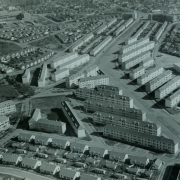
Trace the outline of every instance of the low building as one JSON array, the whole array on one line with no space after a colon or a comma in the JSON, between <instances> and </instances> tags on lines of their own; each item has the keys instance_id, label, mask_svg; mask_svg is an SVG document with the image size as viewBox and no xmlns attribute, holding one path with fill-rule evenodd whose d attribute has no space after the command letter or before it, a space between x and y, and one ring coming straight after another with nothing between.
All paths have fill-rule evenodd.
<instances>
[{"instance_id":1,"label":"low building","mask_svg":"<svg viewBox=\"0 0 180 180\"><path fill-rule=\"evenodd\" d=\"M30 142L33 140L35 140L35 136L31 134L21 133L18 135L18 139L19 141Z\"/></svg>"},{"instance_id":2,"label":"low building","mask_svg":"<svg viewBox=\"0 0 180 180\"><path fill-rule=\"evenodd\" d=\"M80 177L80 172L73 170L62 167L59 174L59 177L63 179L68 179L75 180Z\"/></svg>"},{"instance_id":3,"label":"low building","mask_svg":"<svg viewBox=\"0 0 180 180\"><path fill-rule=\"evenodd\" d=\"M30 82L30 70L28 69L26 69L22 77L22 80L23 84L29 84Z\"/></svg>"},{"instance_id":4,"label":"low building","mask_svg":"<svg viewBox=\"0 0 180 180\"><path fill-rule=\"evenodd\" d=\"M32 117L31 118L28 123L29 123L29 129L35 129L36 127L36 123L40 118L41 120L41 110L37 108L36 108L34 112Z\"/></svg>"},{"instance_id":5,"label":"low building","mask_svg":"<svg viewBox=\"0 0 180 180\"><path fill-rule=\"evenodd\" d=\"M131 80L135 80L136 79L143 75L145 72L145 68L142 66L140 66L136 68L131 71L129 75Z\"/></svg>"},{"instance_id":6,"label":"low building","mask_svg":"<svg viewBox=\"0 0 180 180\"><path fill-rule=\"evenodd\" d=\"M30 158L24 157L22 161L22 167L35 170L36 169L41 166L41 161L39 160Z\"/></svg>"},{"instance_id":7,"label":"low building","mask_svg":"<svg viewBox=\"0 0 180 180\"><path fill-rule=\"evenodd\" d=\"M69 102L65 101L61 103L62 110L68 121L74 130L78 138L79 137L86 137L86 132L84 127L81 121L78 116L77 116L75 112L70 105Z\"/></svg>"},{"instance_id":8,"label":"low building","mask_svg":"<svg viewBox=\"0 0 180 180\"><path fill-rule=\"evenodd\" d=\"M112 39L112 36L107 36L103 41L92 50L90 51L90 55L95 56L106 46L109 44Z\"/></svg>"},{"instance_id":9,"label":"low building","mask_svg":"<svg viewBox=\"0 0 180 180\"><path fill-rule=\"evenodd\" d=\"M55 55L52 61L51 62L50 66L52 67L50 68L55 68L59 66L64 63L74 59L78 57L78 53L76 52L71 52L73 53L68 53L63 56L62 56L59 54Z\"/></svg>"},{"instance_id":10,"label":"low building","mask_svg":"<svg viewBox=\"0 0 180 180\"><path fill-rule=\"evenodd\" d=\"M86 145L74 142L75 143L71 143L70 148L71 151L73 152L80 153L84 153L89 150L89 147Z\"/></svg>"},{"instance_id":11,"label":"low building","mask_svg":"<svg viewBox=\"0 0 180 180\"><path fill-rule=\"evenodd\" d=\"M112 94L117 95L123 95L123 94L122 90L117 87L108 85L98 85L95 87L95 91L96 90L99 92Z\"/></svg>"},{"instance_id":12,"label":"low building","mask_svg":"<svg viewBox=\"0 0 180 180\"><path fill-rule=\"evenodd\" d=\"M70 147L70 142L62 139L55 139L53 138L52 142L52 146L57 148L57 147L61 149L67 149L65 148Z\"/></svg>"},{"instance_id":13,"label":"low building","mask_svg":"<svg viewBox=\"0 0 180 180\"><path fill-rule=\"evenodd\" d=\"M8 100L8 101L1 102L0 105L0 115L4 115L9 114L15 112L16 112L16 108L15 104L12 100Z\"/></svg>"},{"instance_id":14,"label":"low building","mask_svg":"<svg viewBox=\"0 0 180 180\"><path fill-rule=\"evenodd\" d=\"M37 135L35 138L35 144L46 145L50 145L48 144L52 143L52 138L46 137L42 135Z\"/></svg>"},{"instance_id":15,"label":"low building","mask_svg":"<svg viewBox=\"0 0 180 180\"><path fill-rule=\"evenodd\" d=\"M124 153L117 152L111 151L109 153L109 159L113 161L118 161L123 162L127 161L125 160L128 159L128 154Z\"/></svg>"},{"instance_id":16,"label":"low building","mask_svg":"<svg viewBox=\"0 0 180 180\"><path fill-rule=\"evenodd\" d=\"M46 78L47 74L47 65L48 64L44 63L41 70L40 76L38 80L38 87L44 87L45 85Z\"/></svg>"},{"instance_id":17,"label":"low building","mask_svg":"<svg viewBox=\"0 0 180 180\"><path fill-rule=\"evenodd\" d=\"M4 130L10 126L9 117L5 116L0 116L0 131Z\"/></svg>"},{"instance_id":18,"label":"low building","mask_svg":"<svg viewBox=\"0 0 180 180\"><path fill-rule=\"evenodd\" d=\"M39 146L33 145L29 145L28 150L34 152L39 152Z\"/></svg>"},{"instance_id":19,"label":"low building","mask_svg":"<svg viewBox=\"0 0 180 180\"><path fill-rule=\"evenodd\" d=\"M85 88L81 88L83 89L79 89L74 92L74 93L76 96L76 97L84 99L89 99L93 100L106 102L114 104L119 105L126 107L133 108L133 99L127 96L120 95L116 95L111 93L101 92L93 90L89 90Z\"/></svg>"},{"instance_id":20,"label":"low building","mask_svg":"<svg viewBox=\"0 0 180 180\"><path fill-rule=\"evenodd\" d=\"M84 102L83 101L84 107L84 109L88 111L94 111L92 112L99 111L104 112L120 116L124 116L124 117L137 119L142 120L144 121L146 118L146 113L138 109L132 108L128 108L121 106L108 103L107 103L100 101L95 101L88 99Z\"/></svg>"},{"instance_id":21,"label":"low building","mask_svg":"<svg viewBox=\"0 0 180 180\"><path fill-rule=\"evenodd\" d=\"M98 164L100 161L100 160L92 158L93 157L87 157L85 161L86 164L94 166Z\"/></svg>"},{"instance_id":22,"label":"low building","mask_svg":"<svg viewBox=\"0 0 180 180\"><path fill-rule=\"evenodd\" d=\"M178 143L172 139L169 139L162 136L156 136L148 134L138 132L133 130L129 131L130 130L122 128L119 126L107 125L104 127L103 134L104 136L110 138L116 139L125 142L144 147L149 148L152 150L157 150L162 152L166 152L174 154L178 151Z\"/></svg>"},{"instance_id":23,"label":"low building","mask_svg":"<svg viewBox=\"0 0 180 180\"><path fill-rule=\"evenodd\" d=\"M146 73L142 75L137 79L137 83L140 85L144 85L145 84L156 77L163 73L164 69L165 68L161 67L158 66L150 70Z\"/></svg>"},{"instance_id":24,"label":"low building","mask_svg":"<svg viewBox=\"0 0 180 180\"><path fill-rule=\"evenodd\" d=\"M138 166L143 167L147 166L150 162L150 160L146 157L141 157L129 155L128 157L130 161L131 166L132 165L134 165Z\"/></svg>"},{"instance_id":25,"label":"low building","mask_svg":"<svg viewBox=\"0 0 180 180\"><path fill-rule=\"evenodd\" d=\"M66 153L65 155L66 159L74 161L78 161L77 160L79 157L78 153L74 153L70 152L71 153Z\"/></svg>"},{"instance_id":26,"label":"low building","mask_svg":"<svg viewBox=\"0 0 180 180\"><path fill-rule=\"evenodd\" d=\"M163 162L159 159L157 158L154 163L152 167L153 170L160 170L163 164Z\"/></svg>"},{"instance_id":27,"label":"low building","mask_svg":"<svg viewBox=\"0 0 180 180\"><path fill-rule=\"evenodd\" d=\"M3 155L2 162L8 164L12 164L17 165L22 161L22 157L18 155L6 153L4 154Z\"/></svg>"},{"instance_id":28,"label":"low building","mask_svg":"<svg viewBox=\"0 0 180 180\"><path fill-rule=\"evenodd\" d=\"M126 26L124 24L120 26L113 34L115 36L117 36L121 33L126 29Z\"/></svg>"},{"instance_id":29,"label":"low building","mask_svg":"<svg viewBox=\"0 0 180 180\"><path fill-rule=\"evenodd\" d=\"M105 163L105 165L104 166L109 169L114 170L116 170L118 166L118 164L117 163L106 160Z\"/></svg>"},{"instance_id":30,"label":"low building","mask_svg":"<svg viewBox=\"0 0 180 180\"><path fill-rule=\"evenodd\" d=\"M44 174L49 174L54 175L60 171L60 167L61 166L57 165L46 163L43 162L41 166L40 167L40 172Z\"/></svg>"},{"instance_id":31,"label":"low building","mask_svg":"<svg viewBox=\"0 0 180 180\"><path fill-rule=\"evenodd\" d=\"M178 90L173 94L169 96L169 97L165 99L165 106L168 107L172 108L173 107L179 104L180 102L180 89Z\"/></svg>"},{"instance_id":32,"label":"low building","mask_svg":"<svg viewBox=\"0 0 180 180\"><path fill-rule=\"evenodd\" d=\"M80 89L81 88L95 88L95 86L100 85L109 85L109 77L105 75L98 75L100 76L95 76L83 78L80 79L78 83Z\"/></svg>"},{"instance_id":33,"label":"low building","mask_svg":"<svg viewBox=\"0 0 180 180\"><path fill-rule=\"evenodd\" d=\"M151 92L158 88L167 82L172 79L172 71L168 70L164 72L155 78L148 82L145 86L145 88L147 92Z\"/></svg>"},{"instance_id":34,"label":"low building","mask_svg":"<svg viewBox=\"0 0 180 180\"><path fill-rule=\"evenodd\" d=\"M60 150L58 149L49 149L45 152L49 155L56 156L60 153Z\"/></svg>"},{"instance_id":35,"label":"low building","mask_svg":"<svg viewBox=\"0 0 180 180\"><path fill-rule=\"evenodd\" d=\"M108 155L108 150L104 149L105 148L95 147L90 147L89 152L90 156L98 156L102 158L103 158Z\"/></svg>"},{"instance_id":36,"label":"low building","mask_svg":"<svg viewBox=\"0 0 180 180\"><path fill-rule=\"evenodd\" d=\"M68 68L64 68L62 69L56 69L56 70L51 76L52 80L57 81L62 79L68 76L69 76L69 69Z\"/></svg>"},{"instance_id":37,"label":"low building","mask_svg":"<svg viewBox=\"0 0 180 180\"><path fill-rule=\"evenodd\" d=\"M98 168L95 168L91 170L94 172L100 174L106 174L106 170Z\"/></svg>"},{"instance_id":38,"label":"low building","mask_svg":"<svg viewBox=\"0 0 180 180\"><path fill-rule=\"evenodd\" d=\"M126 168L126 171L131 174L136 175L140 172L140 169L138 168L132 167L128 167L130 168Z\"/></svg>"},{"instance_id":39,"label":"low building","mask_svg":"<svg viewBox=\"0 0 180 180\"><path fill-rule=\"evenodd\" d=\"M82 174L80 180L101 180L101 178L94 175L84 174Z\"/></svg>"},{"instance_id":40,"label":"low building","mask_svg":"<svg viewBox=\"0 0 180 180\"><path fill-rule=\"evenodd\" d=\"M164 98L165 97L176 89L180 86L180 76L177 76L170 81L164 85L160 87L160 88L155 91L155 98L160 99Z\"/></svg>"},{"instance_id":41,"label":"low building","mask_svg":"<svg viewBox=\"0 0 180 180\"><path fill-rule=\"evenodd\" d=\"M75 166L82 168L87 168L87 165L85 163L79 162L75 162Z\"/></svg>"},{"instance_id":42,"label":"low building","mask_svg":"<svg viewBox=\"0 0 180 180\"><path fill-rule=\"evenodd\" d=\"M123 128L125 128L131 130L137 131L143 133L151 134L153 135L160 136L161 132L161 126L157 124L145 121L139 120L133 118L129 118L121 116L118 116L116 115L103 112L94 112L92 118L93 118L93 122L95 123L104 125L109 124L118 125Z\"/></svg>"},{"instance_id":43,"label":"low building","mask_svg":"<svg viewBox=\"0 0 180 180\"><path fill-rule=\"evenodd\" d=\"M62 164L66 164L67 162L67 160L63 158L56 158L55 161Z\"/></svg>"}]
</instances>

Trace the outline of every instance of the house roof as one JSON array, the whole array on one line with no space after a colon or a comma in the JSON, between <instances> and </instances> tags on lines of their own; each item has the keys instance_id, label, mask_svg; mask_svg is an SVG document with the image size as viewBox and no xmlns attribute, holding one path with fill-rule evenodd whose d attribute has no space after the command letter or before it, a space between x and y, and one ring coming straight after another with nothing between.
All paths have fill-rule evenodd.
<instances>
[{"instance_id":1,"label":"house roof","mask_svg":"<svg viewBox=\"0 0 180 180\"><path fill-rule=\"evenodd\" d=\"M61 175L69 178L74 178L75 174L76 176L77 171L65 168L61 168L60 175L61 177Z\"/></svg>"},{"instance_id":2,"label":"house roof","mask_svg":"<svg viewBox=\"0 0 180 180\"><path fill-rule=\"evenodd\" d=\"M93 163L96 162L96 159L91 158L93 157L90 157L86 158L85 162Z\"/></svg>"},{"instance_id":3,"label":"house roof","mask_svg":"<svg viewBox=\"0 0 180 180\"><path fill-rule=\"evenodd\" d=\"M42 124L49 125L58 126L62 126L66 123L60 121L50 120L43 118L42 118L38 120L37 123Z\"/></svg>"},{"instance_id":4,"label":"house roof","mask_svg":"<svg viewBox=\"0 0 180 180\"><path fill-rule=\"evenodd\" d=\"M1 102L0 104L0 108L3 108L10 105L15 105L15 104L12 100L8 100L8 101Z\"/></svg>"},{"instance_id":5,"label":"house roof","mask_svg":"<svg viewBox=\"0 0 180 180\"><path fill-rule=\"evenodd\" d=\"M84 78L80 78L79 82L83 82L91 80L96 80L106 78L110 78L106 75L99 75L97 76L92 76Z\"/></svg>"},{"instance_id":6,"label":"house roof","mask_svg":"<svg viewBox=\"0 0 180 180\"><path fill-rule=\"evenodd\" d=\"M12 162L12 163L17 161L17 160L20 156L14 154L6 153L4 154L3 155L3 161L8 162Z\"/></svg>"},{"instance_id":7,"label":"house roof","mask_svg":"<svg viewBox=\"0 0 180 180\"><path fill-rule=\"evenodd\" d=\"M81 180L98 180L98 179L99 177L92 175L86 174L82 174L81 176ZM101 180L101 178L99 179L100 180Z\"/></svg>"},{"instance_id":8,"label":"house roof","mask_svg":"<svg viewBox=\"0 0 180 180\"><path fill-rule=\"evenodd\" d=\"M36 146L29 145L29 150L35 151L39 149L39 148L40 147Z\"/></svg>"},{"instance_id":9,"label":"house roof","mask_svg":"<svg viewBox=\"0 0 180 180\"><path fill-rule=\"evenodd\" d=\"M44 135L40 136L42 135L37 135L35 138L35 143L37 141L48 142L49 138L50 140L51 138L43 136Z\"/></svg>"},{"instance_id":10,"label":"house roof","mask_svg":"<svg viewBox=\"0 0 180 180\"><path fill-rule=\"evenodd\" d=\"M110 151L109 155L111 159L113 156L115 159L119 159L123 160L127 154L126 153L122 153L118 152Z\"/></svg>"},{"instance_id":11,"label":"house roof","mask_svg":"<svg viewBox=\"0 0 180 180\"><path fill-rule=\"evenodd\" d=\"M53 155L59 152L59 150L57 149L48 149L47 152L47 154L52 155Z\"/></svg>"},{"instance_id":12,"label":"house roof","mask_svg":"<svg viewBox=\"0 0 180 180\"><path fill-rule=\"evenodd\" d=\"M77 158L78 156L78 154L74 153L68 153L67 155L66 153L66 158L71 159Z\"/></svg>"},{"instance_id":13,"label":"house roof","mask_svg":"<svg viewBox=\"0 0 180 180\"><path fill-rule=\"evenodd\" d=\"M114 163L110 161L106 160L105 165L107 166L105 167L112 168L116 168L117 167L117 163Z\"/></svg>"},{"instance_id":14,"label":"house roof","mask_svg":"<svg viewBox=\"0 0 180 180\"><path fill-rule=\"evenodd\" d=\"M52 142L52 144L56 144L56 142L59 146L60 145L64 147L67 143L69 141L62 139L54 139L53 137Z\"/></svg>"},{"instance_id":15,"label":"house roof","mask_svg":"<svg viewBox=\"0 0 180 180\"><path fill-rule=\"evenodd\" d=\"M27 166L31 166L32 167L36 165L36 163L40 160L30 158L24 157L22 161L22 165L23 163L26 167L27 164Z\"/></svg>"},{"instance_id":16,"label":"house roof","mask_svg":"<svg viewBox=\"0 0 180 180\"><path fill-rule=\"evenodd\" d=\"M141 157L129 155L130 156L128 156L131 162L140 163L144 164L145 166L148 159L147 157Z\"/></svg>"},{"instance_id":17,"label":"house roof","mask_svg":"<svg viewBox=\"0 0 180 180\"><path fill-rule=\"evenodd\" d=\"M129 129L122 128L121 126L116 125L116 126L108 124L109 125L104 126L105 129L116 131L124 133L131 134L137 137L143 137L147 139L156 140L154 141L159 141L173 145L177 144L177 142L175 140L166 138L163 136L155 136L150 134L138 132L133 130L129 131Z\"/></svg>"},{"instance_id":18,"label":"house roof","mask_svg":"<svg viewBox=\"0 0 180 180\"><path fill-rule=\"evenodd\" d=\"M54 171L57 166L57 165L46 163L44 161L40 167L40 170L51 172ZM58 166L59 166L59 165L58 164Z\"/></svg>"},{"instance_id":19,"label":"house roof","mask_svg":"<svg viewBox=\"0 0 180 180\"><path fill-rule=\"evenodd\" d=\"M154 163L154 165L159 167L162 163L162 161L161 160L157 158Z\"/></svg>"},{"instance_id":20,"label":"house roof","mask_svg":"<svg viewBox=\"0 0 180 180\"><path fill-rule=\"evenodd\" d=\"M21 138L25 139L29 139L34 135L31 134L21 133L18 135L18 139Z\"/></svg>"},{"instance_id":21,"label":"house roof","mask_svg":"<svg viewBox=\"0 0 180 180\"><path fill-rule=\"evenodd\" d=\"M73 149L76 150L84 150L84 149L86 145L80 143L72 142L70 146L71 150Z\"/></svg>"},{"instance_id":22,"label":"house roof","mask_svg":"<svg viewBox=\"0 0 180 180\"><path fill-rule=\"evenodd\" d=\"M128 171L128 172L132 173L136 173L140 170L139 169L132 167L131 167L127 169Z\"/></svg>"},{"instance_id":23,"label":"house roof","mask_svg":"<svg viewBox=\"0 0 180 180\"><path fill-rule=\"evenodd\" d=\"M89 151L91 153L95 153L96 154L97 153L103 155L105 151L105 149L103 148L95 147L91 147Z\"/></svg>"}]
</instances>

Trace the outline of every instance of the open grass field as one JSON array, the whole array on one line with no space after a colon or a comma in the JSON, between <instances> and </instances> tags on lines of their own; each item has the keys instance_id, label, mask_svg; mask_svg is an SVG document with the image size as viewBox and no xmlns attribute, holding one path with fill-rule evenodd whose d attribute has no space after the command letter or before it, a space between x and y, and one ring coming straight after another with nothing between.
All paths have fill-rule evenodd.
<instances>
[{"instance_id":1,"label":"open grass field","mask_svg":"<svg viewBox=\"0 0 180 180\"><path fill-rule=\"evenodd\" d=\"M21 47L13 43L1 42L0 43L0 56L10 53L21 50Z\"/></svg>"}]
</instances>

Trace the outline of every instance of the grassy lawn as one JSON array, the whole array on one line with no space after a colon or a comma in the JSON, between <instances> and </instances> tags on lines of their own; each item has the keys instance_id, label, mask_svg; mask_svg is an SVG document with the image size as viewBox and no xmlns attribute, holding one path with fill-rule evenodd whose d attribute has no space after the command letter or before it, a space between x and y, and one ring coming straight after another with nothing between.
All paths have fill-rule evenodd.
<instances>
[{"instance_id":1,"label":"grassy lawn","mask_svg":"<svg viewBox=\"0 0 180 180\"><path fill-rule=\"evenodd\" d=\"M13 43L1 42L0 43L0 56L10 53L15 52L21 50L21 49L22 48L17 45Z\"/></svg>"}]
</instances>

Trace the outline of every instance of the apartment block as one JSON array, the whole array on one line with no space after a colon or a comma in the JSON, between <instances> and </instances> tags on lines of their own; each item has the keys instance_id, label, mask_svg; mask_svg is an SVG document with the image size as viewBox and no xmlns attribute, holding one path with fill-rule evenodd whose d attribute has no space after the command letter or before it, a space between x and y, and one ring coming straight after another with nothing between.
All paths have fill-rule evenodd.
<instances>
[{"instance_id":1,"label":"apartment block","mask_svg":"<svg viewBox=\"0 0 180 180\"><path fill-rule=\"evenodd\" d=\"M5 116L0 116L0 131L7 129L6 128L10 126L9 117Z\"/></svg>"},{"instance_id":2,"label":"apartment block","mask_svg":"<svg viewBox=\"0 0 180 180\"><path fill-rule=\"evenodd\" d=\"M98 91L104 93L108 93L116 95L123 95L123 91L117 87L108 85L98 85L94 88Z\"/></svg>"},{"instance_id":3,"label":"apartment block","mask_svg":"<svg viewBox=\"0 0 180 180\"><path fill-rule=\"evenodd\" d=\"M51 68L55 68L66 62L67 62L78 57L78 53L76 52L71 52L73 53L68 53L63 56L62 56L58 54L55 56L54 57L50 65L51 65Z\"/></svg>"},{"instance_id":4,"label":"apartment block","mask_svg":"<svg viewBox=\"0 0 180 180\"><path fill-rule=\"evenodd\" d=\"M83 78L80 79L78 83L80 89L81 88L95 88L95 86L100 85L109 85L109 77L105 75L100 75L98 76L94 76Z\"/></svg>"},{"instance_id":5,"label":"apartment block","mask_svg":"<svg viewBox=\"0 0 180 180\"><path fill-rule=\"evenodd\" d=\"M143 38L141 39L133 42L133 43L126 45L122 46L119 52L120 52L120 54L128 53L129 52L139 47L148 43L149 42L149 38Z\"/></svg>"},{"instance_id":6,"label":"apartment block","mask_svg":"<svg viewBox=\"0 0 180 180\"><path fill-rule=\"evenodd\" d=\"M180 73L180 63L174 63L173 65L173 69L179 73Z\"/></svg>"},{"instance_id":7,"label":"apartment block","mask_svg":"<svg viewBox=\"0 0 180 180\"><path fill-rule=\"evenodd\" d=\"M38 87L44 87L45 85L47 73L47 65L48 64L44 63L41 70L40 76L38 80Z\"/></svg>"},{"instance_id":8,"label":"apartment block","mask_svg":"<svg viewBox=\"0 0 180 180\"><path fill-rule=\"evenodd\" d=\"M180 89L178 90L173 94L167 98L165 100L165 106L168 107L172 108L173 107L179 104L180 102Z\"/></svg>"},{"instance_id":9,"label":"apartment block","mask_svg":"<svg viewBox=\"0 0 180 180\"><path fill-rule=\"evenodd\" d=\"M76 96L76 97L84 99L90 99L92 100L101 101L113 104L119 105L125 107L133 108L133 99L127 96L120 95L116 95L111 93L106 93L93 90L89 90L85 88L81 89L79 89L74 92L74 93Z\"/></svg>"},{"instance_id":10,"label":"apartment block","mask_svg":"<svg viewBox=\"0 0 180 180\"><path fill-rule=\"evenodd\" d=\"M137 119L142 121L146 119L146 113L138 109L130 108L126 108L122 106L111 104L106 102L91 100L92 99L88 99L83 103L84 105L84 107L86 110L95 112L96 111L100 111L112 114L126 117L131 118Z\"/></svg>"},{"instance_id":11,"label":"apartment block","mask_svg":"<svg viewBox=\"0 0 180 180\"><path fill-rule=\"evenodd\" d=\"M61 65L60 67L59 65L59 69L68 68L68 69L72 69L81 65L89 61L90 59L89 55L87 54L83 54L85 55L79 55L78 57L68 61L69 62L66 62L62 64Z\"/></svg>"},{"instance_id":12,"label":"apartment block","mask_svg":"<svg viewBox=\"0 0 180 180\"><path fill-rule=\"evenodd\" d=\"M124 24L118 28L113 34L114 36L118 36L120 33L126 29L126 26Z\"/></svg>"},{"instance_id":13,"label":"apartment block","mask_svg":"<svg viewBox=\"0 0 180 180\"><path fill-rule=\"evenodd\" d=\"M107 24L107 26L108 28L114 24L117 20L117 18L112 18Z\"/></svg>"},{"instance_id":14,"label":"apartment block","mask_svg":"<svg viewBox=\"0 0 180 180\"><path fill-rule=\"evenodd\" d=\"M167 22L166 20L161 27L155 35L155 41L158 41L160 37L164 31L168 23Z\"/></svg>"},{"instance_id":15,"label":"apartment block","mask_svg":"<svg viewBox=\"0 0 180 180\"><path fill-rule=\"evenodd\" d=\"M148 82L145 86L147 92L151 92L158 88L167 82L172 79L172 71L168 70L164 72L152 80Z\"/></svg>"},{"instance_id":16,"label":"apartment block","mask_svg":"<svg viewBox=\"0 0 180 180\"><path fill-rule=\"evenodd\" d=\"M157 90L155 92L155 98L161 99L165 97L180 86L180 76L177 76L170 81L161 87Z\"/></svg>"},{"instance_id":17,"label":"apartment block","mask_svg":"<svg viewBox=\"0 0 180 180\"><path fill-rule=\"evenodd\" d=\"M105 23L105 26L104 24L100 26L95 33L96 34L98 35L105 31L108 27Z\"/></svg>"},{"instance_id":18,"label":"apartment block","mask_svg":"<svg viewBox=\"0 0 180 180\"><path fill-rule=\"evenodd\" d=\"M41 119L37 121L36 126L36 130L38 131L52 133L64 134L66 130L66 123L59 121L45 119Z\"/></svg>"},{"instance_id":19,"label":"apartment block","mask_svg":"<svg viewBox=\"0 0 180 180\"><path fill-rule=\"evenodd\" d=\"M26 69L22 77L22 80L23 84L29 84L30 82L30 70L28 69Z\"/></svg>"},{"instance_id":20,"label":"apartment block","mask_svg":"<svg viewBox=\"0 0 180 180\"><path fill-rule=\"evenodd\" d=\"M67 68L63 68L61 69L57 68L55 72L51 75L52 80L57 81L62 79L68 76L69 76L69 69Z\"/></svg>"},{"instance_id":21,"label":"apartment block","mask_svg":"<svg viewBox=\"0 0 180 180\"><path fill-rule=\"evenodd\" d=\"M137 79L137 83L140 85L144 85L145 84L159 75L163 73L164 69L165 68L161 67L158 66L150 70L146 73L141 76Z\"/></svg>"},{"instance_id":22,"label":"apartment block","mask_svg":"<svg viewBox=\"0 0 180 180\"><path fill-rule=\"evenodd\" d=\"M62 110L68 121L74 130L78 138L79 137L86 137L86 132L84 127L81 121L77 115L76 114L72 107L70 106L69 102L65 101L61 103Z\"/></svg>"},{"instance_id":23,"label":"apartment block","mask_svg":"<svg viewBox=\"0 0 180 180\"><path fill-rule=\"evenodd\" d=\"M137 37L133 36L129 38L125 41L125 45L128 45L133 43L137 41Z\"/></svg>"},{"instance_id":24,"label":"apartment block","mask_svg":"<svg viewBox=\"0 0 180 180\"><path fill-rule=\"evenodd\" d=\"M125 117L112 114L106 113L107 112L102 112L96 111L98 112L93 113L93 122L97 124L107 125L105 124L117 125L121 127L122 128L129 129L129 131L132 130L143 133L145 133L158 136L161 134L161 126L154 123L149 122L130 118Z\"/></svg>"},{"instance_id":25,"label":"apartment block","mask_svg":"<svg viewBox=\"0 0 180 180\"><path fill-rule=\"evenodd\" d=\"M123 70L127 70L135 66L141 62L145 60L150 58L151 54L151 52L149 51L145 51L147 52L143 52L143 53L132 58L122 63L122 68Z\"/></svg>"},{"instance_id":26,"label":"apartment block","mask_svg":"<svg viewBox=\"0 0 180 180\"><path fill-rule=\"evenodd\" d=\"M79 71L75 74L74 74L67 78L66 83L66 87L69 88L75 85L76 86L78 86L78 83L79 79L92 76L96 76L98 75L97 71L99 70L99 67L95 65L91 67L86 66Z\"/></svg>"},{"instance_id":27,"label":"apartment block","mask_svg":"<svg viewBox=\"0 0 180 180\"><path fill-rule=\"evenodd\" d=\"M172 139L169 139L162 136L156 136L139 132L133 130L129 131L130 130L120 127L121 126L106 125L103 130L103 135L107 137L112 138L119 140L126 141L124 142L130 143L136 145L142 146L148 148L165 152L168 152L174 154L177 152L178 152L178 143Z\"/></svg>"},{"instance_id":28,"label":"apartment block","mask_svg":"<svg viewBox=\"0 0 180 180\"><path fill-rule=\"evenodd\" d=\"M95 56L107 45L108 45L111 40L112 40L112 36L109 36L107 37L98 45L92 50L90 51L90 55Z\"/></svg>"},{"instance_id":29,"label":"apartment block","mask_svg":"<svg viewBox=\"0 0 180 180\"><path fill-rule=\"evenodd\" d=\"M130 50L128 51L130 52L124 53L119 55L118 59L120 63L122 63L136 56L141 54L142 53L146 51L152 50L153 49L155 44L154 41L149 41L149 42L138 47L134 49Z\"/></svg>"},{"instance_id":30,"label":"apartment block","mask_svg":"<svg viewBox=\"0 0 180 180\"><path fill-rule=\"evenodd\" d=\"M129 78L133 80L136 79L141 76L145 73L145 68L143 66L139 66L139 67L132 70L129 75L131 77Z\"/></svg>"},{"instance_id":31,"label":"apartment block","mask_svg":"<svg viewBox=\"0 0 180 180\"><path fill-rule=\"evenodd\" d=\"M148 58L144 60L140 63L140 66L144 66L142 67L147 68L154 65L154 59L151 57Z\"/></svg>"},{"instance_id":32,"label":"apartment block","mask_svg":"<svg viewBox=\"0 0 180 180\"><path fill-rule=\"evenodd\" d=\"M16 108L15 104L12 100L8 100L8 101L1 102L0 105L0 115L4 115L9 114L15 112L16 112Z\"/></svg>"},{"instance_id":33,"label":"apartment block","mask_svg":"<svg viewBox=\"0 0 180 180\"><path fill-rule=\"evenodd\" d=\"M133 20L134 22L133 18L131 18L127 20L124 25L126 26L126 29L131 23L132 25Z\"/></svg>"}]
</instances>

